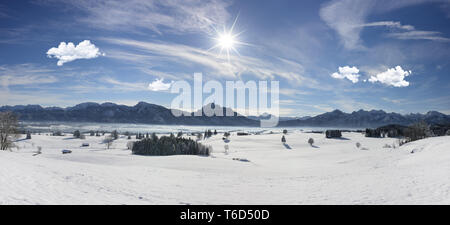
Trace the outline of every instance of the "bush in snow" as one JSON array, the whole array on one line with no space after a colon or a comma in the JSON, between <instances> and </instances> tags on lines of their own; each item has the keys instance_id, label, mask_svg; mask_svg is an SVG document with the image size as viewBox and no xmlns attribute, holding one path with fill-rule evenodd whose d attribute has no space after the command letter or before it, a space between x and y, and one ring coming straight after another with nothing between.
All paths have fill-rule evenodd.
<instances>
[{"instance_id":1,"label":"bush in snow","mask_svg":"<svg viewBox=\"0 0 450 225\"><path fill-rule=\"evenodd\" d=\"M284 133L286 135L288 132L285 128L283 131L283 135Z\"/></svg>"},{"instance_id":2,"label":"bush in snow","mask_svg":"<svg viewBox=\"0 0 450 225\"><path fill-rule=\"evenodd\" d=\"M312 146L314 143L314 139L313 138L309 138L308 143Z\"/></svg>"},{"instance_id":3,"label":"bush in snow","mask_svg":"<svg viewBox=\"0 0 450 225\"><path fill-rule=\"evenodd\" d=\"M358 148L362 147L361 146L361 145L358 141L356 144L357 149Z\"/></svg>"},{"instance_id":4,"label":"bush in snow","mask_svg":"<svg viewBox=\"0 0 450 225\"><path fill-rule=\"evenodd\" d=\"M141 140L134 143L132 149L132 153L138 155L151 155L156 156L179 155L200 155L209 156L212 149L210 146L206 146L199 143L190 139L181 138L177 138L174 136L164 136L156 139L150 138Z\"/></svg>"}]
</instances>

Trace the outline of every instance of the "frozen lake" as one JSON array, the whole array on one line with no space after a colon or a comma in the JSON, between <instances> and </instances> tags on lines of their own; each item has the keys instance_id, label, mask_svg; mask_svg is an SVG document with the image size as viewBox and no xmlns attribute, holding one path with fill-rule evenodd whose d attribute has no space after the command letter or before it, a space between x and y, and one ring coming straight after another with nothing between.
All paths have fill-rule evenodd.
<instances>
[{"instance_id":1,"label":"frozen lake","mask_svg":"<svg viewBox=\"0 0 450 225\"><path fill-rule=\"evenodd\" d=\"M269 128L254 127L232 126L199 126L177 125L161 125L141 124L119 123L90 123L82 122L84 123L64 122L21 122L21 127L25 130L36 132L50 132L54 131L71 132L78 130L82 132L95 131L104 131L109 132L115 130L120 132L143 133L158 133L162 134L182 131L186 133L197 132L202 132L206 130L217 130L218 132L243 131L252 133L265 132L279 132L283 129L287 129L289 131L299 132L316 131L323 131L329 129L336 129L338 128L326 127L293 127L283 128L279 127ZM338 129L355 130L358 128L340 128Z\"/></svg>"}]
</instances>

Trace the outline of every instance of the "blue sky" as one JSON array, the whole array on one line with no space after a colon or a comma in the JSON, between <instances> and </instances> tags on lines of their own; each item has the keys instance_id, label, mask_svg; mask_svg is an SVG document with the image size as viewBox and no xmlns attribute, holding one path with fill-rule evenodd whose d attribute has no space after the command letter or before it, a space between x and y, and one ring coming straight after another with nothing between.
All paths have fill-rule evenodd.
<instances>
[{"instance_id":1,"label":"blue sky","mask_svg":"<svg viewBox=\"0 0 450 225\"><path fill-rule=\"evenodd\" d=\"M82 0L78 1L46 0L23 1L7 0L0 2L0 105L37 104L48 106L68 106L87 101L100 102L112 102L129 105L142 101L168 106L175 95L163 90L149 90L148 85L158 79L163 79L165 84L179 80L191 81L195 72L202 72L204 80L278 80L280 84L280 111L282 115L297 116L314 115L335 109L346 111L380 109L390 112L411 113L435 110L450 114L450 1L401 0L287 1L251 0L231 1L209 0L124 1ZM214 28L230 27L238 15L234 32L242 32L237 39L248 44L235 46L240 55L232 53L229 61L215 50L207 51L216 44ZM83 42L78 49L61 47L60 42L73 43L74 47Z\"/></svg>"}]
</instances>

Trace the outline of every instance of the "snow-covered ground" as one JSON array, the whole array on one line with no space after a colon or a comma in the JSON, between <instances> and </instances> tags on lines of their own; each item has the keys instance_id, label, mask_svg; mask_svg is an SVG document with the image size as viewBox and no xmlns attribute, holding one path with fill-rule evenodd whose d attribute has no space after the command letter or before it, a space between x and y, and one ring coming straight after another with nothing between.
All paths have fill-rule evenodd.
<instances>
[{"instance_id":1,"label":"snow-covered ground","mask_svg":"<svg viewBox=\"0 0 450 225\"><path fill-rule=\"evenodd\" d=\"M63 137L57 137L42 135L33 135L31 140L21 140L16 143L19 148L12 152L0 151L0 204L450 204L450 136L430 138L410 143L398 148L384 148L386 144L393 145L397 139L385 138L367 138L358 133L343 133L343 139L326 139L323 134L314 134L297 132L286 135L287 145L281 144L281 134L268 134L245 136L230 136L228 155L224 153L224 142L220 134L202 142L212 146L214 151L211 157L191 156L168 156L162 157L133 155L126 148L127 139L121 136L108 151L101 142L103 137L86 137L86 140L73 139L70 135ZM38 146L42 146L42 154L33 156ZM310 146L306 141L311 137L315 139L314 146ZM72 154L61 154L62 149L73 150ZM89 147L80 147L83 142L90 143ZM247 159L247 161L232 160L233 158ZM356 147L357 142L361 143L361 148Z\"/></svg>"}]
</instances>

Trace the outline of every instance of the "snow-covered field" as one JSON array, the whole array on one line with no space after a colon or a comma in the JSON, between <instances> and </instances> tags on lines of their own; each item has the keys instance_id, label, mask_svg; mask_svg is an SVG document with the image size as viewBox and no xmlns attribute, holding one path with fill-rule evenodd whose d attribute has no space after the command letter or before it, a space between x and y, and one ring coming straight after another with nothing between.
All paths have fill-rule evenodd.
<instances>
[{"instance_id":1,"label":"snow-covered field","mask_svg":"<svg viewBox=\"0 0 450 225\"><path fill-rule=\"evenodd\" d=\"M112 149L107 150L101 142L103 137L86 137L86 140L73 139L70 134L64 137L57 137L42 135L33 135L31 140L21 140L16 143L20 148L12 151L0 151L0 204L450 204L450 136L430 138L410 143L398 148L383 148L385 144L393 145L397 139L385 138L367 138L358 133L343 133L343 139L326 139L323 134L314 134L297 132L286 135L287 145L281 144L281 134L268 134L245 136L231 135L228 154L224 154L224 142L220 134L202 142L212 146L214 150L211 157L192 156L169 156L161 157L132 155L126 148L127 138L123 137L114 142ZM38 146L42 146L42 154L33 156ZM314 146L310 146L306 141L311 137L315 139ZM61 154L62 149L73 150L72 154ZM83 142L90 143L89 147L80 147ZM250 162L233 160L234 158L246 159ZM355 147L357 142L361 143L361 148Z\"/></svg>"}]
</instances>

